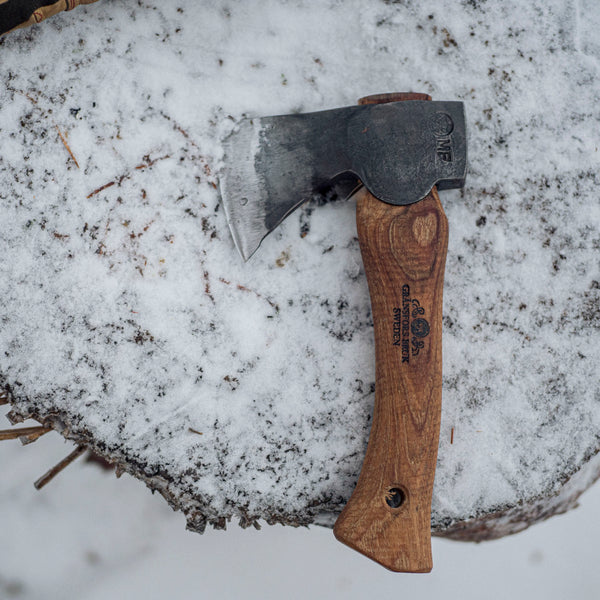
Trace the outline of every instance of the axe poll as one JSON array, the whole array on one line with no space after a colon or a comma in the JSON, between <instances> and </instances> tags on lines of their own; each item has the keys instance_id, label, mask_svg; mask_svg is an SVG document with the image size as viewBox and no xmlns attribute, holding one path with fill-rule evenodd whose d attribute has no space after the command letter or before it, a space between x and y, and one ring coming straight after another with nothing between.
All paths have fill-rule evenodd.
<instances>
[{"instance_id":1,"label":"axe poll","mask_svg":"<svg viewBox=\"0 0 600 600\"><path fill-rule=\"evenodd\" d=\"M310 113L246 119L224 141L224 167L218 181L221 198L235 244L245 261L257 250L263 238L297 208L342 178L355 190L358 237L371 299L375 338L376 366L375 406L367 450L355 490L333 528L337 539L390 569L401 572L429 572L432 567L430 523L431 503L439 439L442 383L442 293L449 227L436 190L464 187L466 172L466 135L463 103L450 101L434 102L425 94L399 93L363 97L356 106Z\"/></svg>"}]
</instances>

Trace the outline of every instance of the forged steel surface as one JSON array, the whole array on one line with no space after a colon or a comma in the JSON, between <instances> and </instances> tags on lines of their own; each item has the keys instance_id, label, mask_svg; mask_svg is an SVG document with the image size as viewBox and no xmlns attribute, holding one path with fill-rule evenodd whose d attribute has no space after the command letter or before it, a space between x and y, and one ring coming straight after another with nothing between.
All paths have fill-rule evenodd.
<instances>
[{"instance_id":1,"label":"forged steel surface","mask_svg":"<svg viewBox=\"0 0 600 600\"><path fill-rule=\"evenodd\" d=\"M380 200L397 205L411 204L425 197L435 184L441 189L459 188L463 186L466 172L466 136L463 104L459 102L406 101L377 105L354 106L318 112L241 120L238 129L224 141L225 163L219 182L221 196L233 237L242 257L246 260L254 253L266 235L297 207L329 187L336 178L350 173Z\"/></svg>"}]
</instances>

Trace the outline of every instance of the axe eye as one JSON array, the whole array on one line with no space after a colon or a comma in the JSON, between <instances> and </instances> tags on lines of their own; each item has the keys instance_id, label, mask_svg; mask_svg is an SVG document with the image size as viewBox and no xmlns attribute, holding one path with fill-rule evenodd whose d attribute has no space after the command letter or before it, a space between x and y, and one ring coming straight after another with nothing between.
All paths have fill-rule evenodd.
<instances>
[{"instance_id":1,"label":"axe eye","mask_svg":"<svg viewBox=\"0 0 600 600\"><path fill-rule=\"evenodd\" d=\"M404 492L401 488L397 487L393 487L388 490L385 495L385 500L387 504L390 508L396 509L401 507L405 503L406 496Z\"/></svg>"}]
</instances>

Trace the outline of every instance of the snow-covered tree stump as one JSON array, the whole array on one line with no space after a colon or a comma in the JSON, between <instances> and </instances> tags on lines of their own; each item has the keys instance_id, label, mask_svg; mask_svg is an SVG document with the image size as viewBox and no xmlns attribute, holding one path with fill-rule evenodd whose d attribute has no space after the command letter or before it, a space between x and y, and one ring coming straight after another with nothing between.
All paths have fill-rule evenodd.
<instances>
[{"instance_id":1,"label":"snow-covered tree stump","mask_svg":"<svg viewBox=\"0 0 600 600\"><path fill-rule=\"evenodd\" d=\"M597 81L599 10L590 2L575 8L562 2L402 3L353 1L317 9L302 2L230 2L229 7L183 0L176 4L149 2L156 10L125 4L99 3L88 13L58 15L42 27L12 34L0 41L1 221L0 374L14 423L31 416L140 479L185 513L190 528L224 527L227 521L331 525L353 489L366 445L374 392L374 353L369 299L356 237L353 200L309 205L294 213L246 265L237 257L214 186L222 153L218 141L243 113L268 114L342 106L372 92L410 89L465 102L468 116L470 165L467 189L442 195L450 229L444 305L444 381L442 426L431 523L435 534L475 541L508 534L570 507L600 473L600 388L598 384L600 299L597 123L600 117L600 92Z\"/></svg>"}]
</instances>

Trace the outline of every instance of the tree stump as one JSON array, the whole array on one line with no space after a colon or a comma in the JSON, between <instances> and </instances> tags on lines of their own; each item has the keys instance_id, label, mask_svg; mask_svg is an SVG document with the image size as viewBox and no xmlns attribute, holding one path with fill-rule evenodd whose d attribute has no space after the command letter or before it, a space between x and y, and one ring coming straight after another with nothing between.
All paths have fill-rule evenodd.
<instances>
[{"instance_id":1,"label":"tree stump","mask_svg":"<svg viewBox=\"0 0 600 600\"><path fill-rule=\"evenodd\" d=\"M574 8L559 1L409 4L352 2L315 9L302 3L231 3L229 8L184 0L176 5L149 2L155 9L100 2L83 22L65 13L38 27L2 37L0 220L1 280L0 376L14 422L31 417L133 474L186 515L189 529L224 528L227 521L332 525L355 485L367 442L374 391L374 352L370 303L356 236L354 202L333 199L306 205L285 221L247 265L237 257L215 189L221 154L219 140L243 113L262 115L342 106L372 92L411 89L466 102L470 159L467 188L441 196L450 226L444 297L443 408L432 517L435 535L478 541L512 533L570 507L600 473L600 389L598 385L600 298L597 122L600 117L600 94L596 77L595 12L575 20Z\"/></svg>"}]
</instances>

